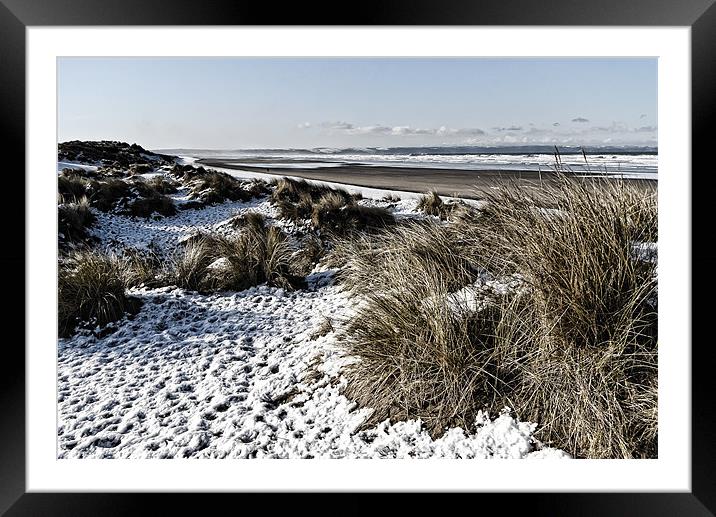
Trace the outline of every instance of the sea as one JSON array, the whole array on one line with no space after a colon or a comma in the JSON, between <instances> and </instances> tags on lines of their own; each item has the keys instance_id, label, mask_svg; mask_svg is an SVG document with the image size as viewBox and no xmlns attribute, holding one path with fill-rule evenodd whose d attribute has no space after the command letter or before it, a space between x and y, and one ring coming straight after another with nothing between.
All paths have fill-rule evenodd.
<instances>
[{"instance_id":1,"label":"sea","mask_svg":"<svg viewBox=\"0 0 716 517\"><path fill-rule=\"evenodd\" d=\"M230 161L234 164L257 167L311 169L352 165L471 170L564 170L581 174L648 178L657 180L658 164L658 147L616 146L588 147L548 146L527 146L495 147L462 146L406 147L364 147L296 149L156 149L155 151L174 155Z\"/></svg>"}]
</instances>

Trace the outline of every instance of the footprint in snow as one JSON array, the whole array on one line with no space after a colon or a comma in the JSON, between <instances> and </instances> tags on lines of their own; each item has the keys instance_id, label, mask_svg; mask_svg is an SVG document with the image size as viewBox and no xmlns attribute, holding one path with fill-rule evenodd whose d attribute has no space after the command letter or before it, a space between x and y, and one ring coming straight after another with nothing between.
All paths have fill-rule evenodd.
<instances>
[{"instance_id":1,"label":"footprint in snow","mask_svg":"<svg viewBox=\"0 0 716 517\"><path fill-rule=\"evenodd\" d=\"M116 435L109 435L109 436L98 438L94 441L94 445L98 447L105 448L113 448L118 446L121 442L121 438Z\"/></svg>"}]
</instances>

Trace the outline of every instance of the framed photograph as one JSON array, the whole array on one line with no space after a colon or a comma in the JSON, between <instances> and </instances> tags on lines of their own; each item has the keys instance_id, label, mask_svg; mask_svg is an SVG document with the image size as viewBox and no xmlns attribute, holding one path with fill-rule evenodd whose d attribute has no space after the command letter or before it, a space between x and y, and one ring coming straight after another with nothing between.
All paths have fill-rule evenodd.
<instances>
[{"instance_id":1,"label":"framed photograph","mask_svg":"<svg viewBox=\"0 0 716 517\"><path fill-rule=\"evenodd\" d=\"M145 507L139 492L466 492L498 498L541 514L712 515L716 508L711 467L715 460L707 353L691 327L703 306L692 302L692 277L710 283L711 274L698 275L691 244L710 204L691 198L710 189L692 187L692 170L706 170L707 136L713 110L715 9L709 1L530 5L502 2L446 6L411 5L361 9L348 24L293 7L281 11L217 2L200 8L185 2L52 3L3 0L0 9L4 150L8 170L8 215L11 238L3 259L9 271L11 293L24 289L26 303L8 304L8 326L24 317L24 348L12 346L3 370L3 433L0 508L8 514L127 514Z\"/></svg>"}]
</instances>

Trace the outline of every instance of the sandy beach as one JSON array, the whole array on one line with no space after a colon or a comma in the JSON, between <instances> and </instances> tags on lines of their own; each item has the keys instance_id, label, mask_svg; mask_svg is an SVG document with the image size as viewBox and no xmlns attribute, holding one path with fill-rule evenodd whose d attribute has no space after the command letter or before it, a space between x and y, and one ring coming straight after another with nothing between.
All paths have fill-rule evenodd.
<instances>
[{"instance_id":1,"label":"sandy beach","mask_svg":"<svg viewBox=\"0 0 716 517\"><path fill-rule=\"evenodd\" d=\"M196 162L211 167L257 172L282 176L290 176L356 186L410 192L425 192L434 191L441 195L471 199L480 199L484 193L508 181L526 184L553 181L556 175L553 171L468 170L460 169L394 167L388 166L346 165L310 169L290 167L264 167L252 166L230 160L201 159ZM626 179L625 181L649 188L655 188L658 181L649 179ZM584 176L586 181L591 177Z\"/></svg>"}]
</instances>

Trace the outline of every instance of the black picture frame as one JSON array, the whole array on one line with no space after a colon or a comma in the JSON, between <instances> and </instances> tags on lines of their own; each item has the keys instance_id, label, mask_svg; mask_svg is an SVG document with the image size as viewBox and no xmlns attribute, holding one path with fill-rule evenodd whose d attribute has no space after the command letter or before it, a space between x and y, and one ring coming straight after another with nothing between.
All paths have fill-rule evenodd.
<instances>
[{"instance_id":1,"label":"black picture frame","mask_svg":"<svg viewBox=\"0 0 716 517\"><path fill-rule=\"evenodd\" d=\"M713 175L707 161L711 156L710 128L716 103L713 93L716 89L716 7L713 0L554 0L547 2L536 0L444 0L438 3L424 1L362 2L354 6L300 2L279 4L223 0L196 3L185 0L0 0L0 125L5 131L0 145L3 156L13 156L13 171L3 170L4 189L12 199L1 204L6 244L0 254L0 263L9 273L3 281L13 298L3 311L4 329L15 329L17 339L5 339L0 367L0 511L10 515L111 515L144 514L160 497L163 513L187 509L187 495L25 493L25 372L24 329L17 324L25 319L24 280L17 272L25 270L25 226L18 219L25 211L25 170L25 31L28 26L99 25L426 25L691 26L692 116L692 171L684 171L685 179L692 182L692 278L697 278L700 292L711 292L716 256L711 252L695 253L694 246L704 241L708 250ZM716 514L716 479L711 468L716 466L716 413L711 398L714 386L710 355L711 339L697 340L697 329L707 327L709 303L697 303L696 291L692 289L692 490L688 493L479 494L481 504L509 498L510 511L523 509L533 515L663 515L698 516ZM212 504L233 504L229 499L247 495L212 495ZM661 346L685 346L680 343L662 343Z\"/></svg>"}]
</instances>

